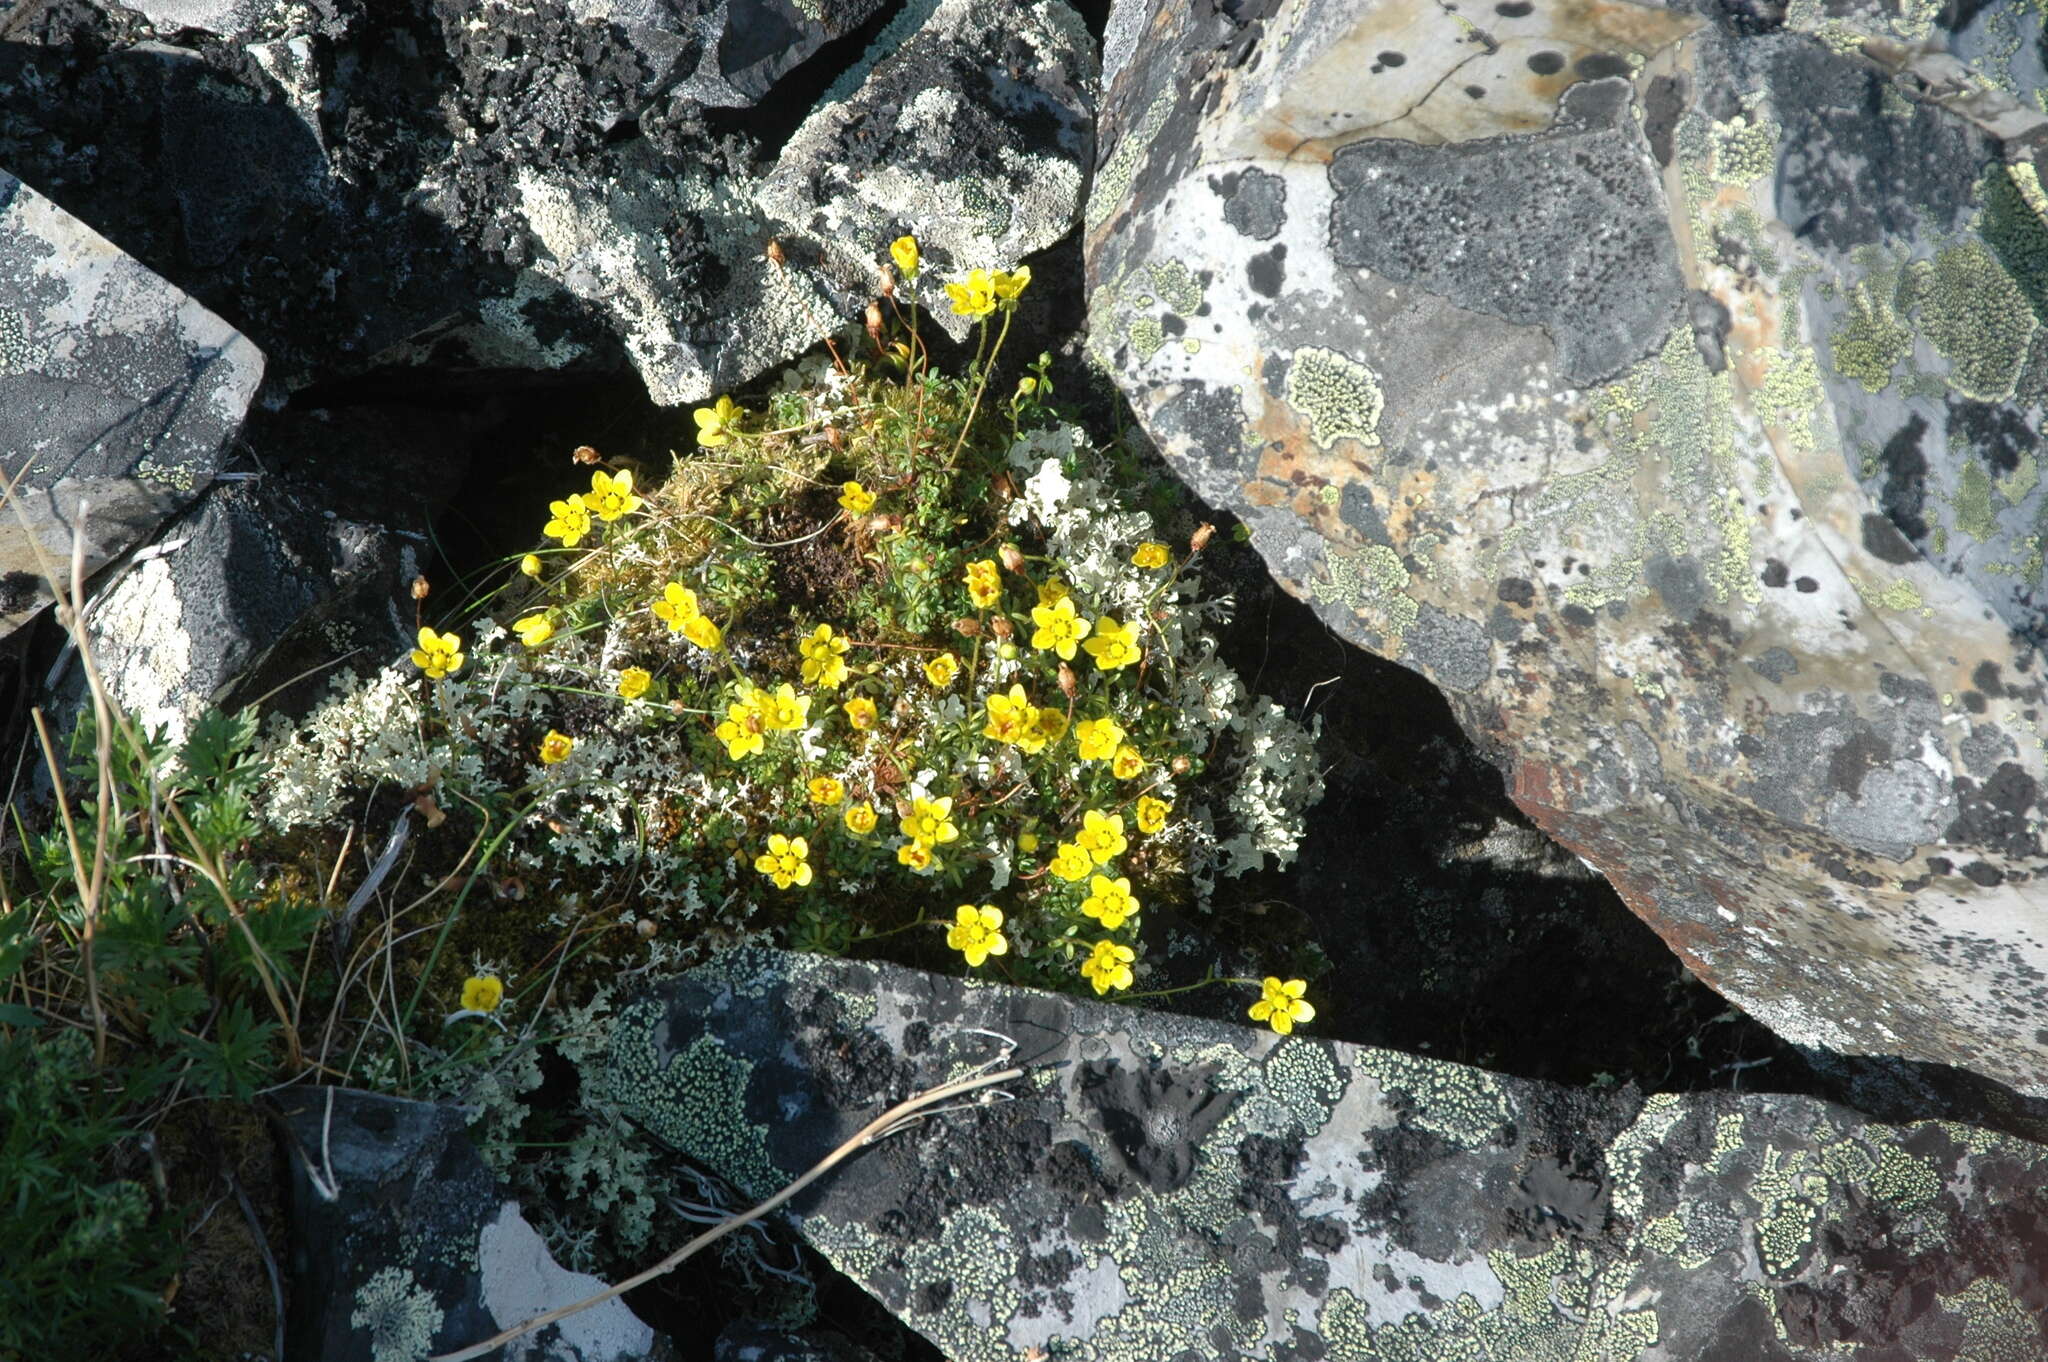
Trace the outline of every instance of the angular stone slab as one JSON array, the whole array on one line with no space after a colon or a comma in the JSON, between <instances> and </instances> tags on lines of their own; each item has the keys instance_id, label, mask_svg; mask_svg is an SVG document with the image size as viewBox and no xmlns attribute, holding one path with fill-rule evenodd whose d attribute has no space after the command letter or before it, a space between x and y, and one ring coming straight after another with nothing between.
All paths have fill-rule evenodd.
<instances>
[{"instance_id":1,"label":"angular stone slab","mask_svg":"<svg viewBox=\"0 0 2048 1362\"><path fill-rule=\"evenodd\" d=\"M262 353L231 327L15 177L0 170L0 475L13 480L27 525L10 510L0 512L0 637L12 631L49 601L32 544L67 571L76 527L82 526L88 574L141 541L212 481L263 374Z\"/></svg>"},{"instance_id":2,"label":"angular stone slab","mask_svg":"<svg viewBox=\"0 0 2048 1362\"><path fill-rule=\"evenodd\" d=\"M853 962L748 950L730 954L622 1009L602 1082L643 1127L757 1197L782 1186L887 1106L991 1057L991 1032L1011 1038L1030 1075L1007 1086L1016 1099L937 1115L853 1157L793 1203L805 1237L957 1362L1049 1355L1106 1362L1241 1358L1304 1360L1639 1358L1683 1362L1839 1357L2032 1359L2047 1351L2048 1148L1948 1122L1887 1126L1803 1096L1572 1090L1401 1054Z\"/></svg>"},{"instance_id":3,"label":"angular stone slab","mask_svg":"<svg viewBox=\"0 0 2048 1362\"><path fill-rule=\"evenodd\" d=\"M2048 241L2038 12L2009 2L1969 11L1956 31L1873 4L1793 5L1783 29L1738 6L1516 1L1455 12L1433 3L1316 0L1213 7L1121 0L1111 18L1098 167L1088 205L1089 341L1169 460L1203 497L1242 516L1275 576L1350 639L1433 679L1534 821L1604 874L1696 974L1792 1042L1967 1068L2036 1097L2048 1091L2048 894L2044 894L2048 488L2038 449L2048 410Z\"/></svg>"},{"instance_id":4,"label":"angular stone slab","mask_svg":"<svg viewBox=\"0 0 2048 1362\"><path fill-rule=\"evenodd\" d=\"M875 266L889 242L906 232L917 235L927 261L926 303L937 322L962 336L968 324L945 309L936 278L978 268L1007 268L1067 235L1078 213L1093 140L1090 90L1098 74L1094 43L1067 0L913 0L791 138L757 195L766 210L820 243L851 277L856 298L872 292Z\"/></svg>"},{"instance_id":5,"label":"angular stone slab","mask_svg":"<svg viewBox=\"0 0 2048 1362\"><path fill-rule=\"evenodd\" d=\"M465 1347L512 1325L602 1291L607 1282L560 1267L514 1201L498 1196L494 1178L468 1139L466 1117L456 1109L352 1090L298 1089L288 1096L284 1117L291 1136L292 1290L287 1356L330 1362L398 1362ZM620 1300L612 1299L509 1343L492 1356L520 1362L665 1362L674 1352Z\"/></svg>"}]
</instances>

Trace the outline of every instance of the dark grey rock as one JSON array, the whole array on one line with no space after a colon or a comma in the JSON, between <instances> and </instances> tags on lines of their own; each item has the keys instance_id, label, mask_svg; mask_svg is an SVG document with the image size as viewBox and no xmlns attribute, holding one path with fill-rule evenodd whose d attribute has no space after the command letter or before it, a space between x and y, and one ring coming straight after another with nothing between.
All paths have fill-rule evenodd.
<instances>
[{"instance_id":1,"label":"dark grey rock","mask_svg":"<svg viewBox=\"0 0 2048 1362\"><path fill-rule=\"evenodd\" d=\"M1006 1036L1028 1075L1007 1085L1010 1101L966 1102L878 1141L793 1202L800 1231L832 1261L958 1362L1010 1359L1038 1348L1116 1362L1174 1358L1492 1358L1821 1359L1847 1339L1876 1356L2036 1357L2047 1344L2048 1292L2037 1247L2048 1226L2048 1148L1951 1122L1884 1125L1809 1097L1565 1089L1395 1052L1265 1032L868 964L750 951L726 956L622 1009L604 1082L635 1120L757 1195L792 1179L888 1105L991 1059Z\"/></svg>"},{"instance_id":2,"label":"dark grey rock","mask_svg":"<svg viewBox=\"0 0 2048 1362\"><path fill-rule=\"evenodd\" d=\"M0 171L0 469L11 480L22 517L0 512L0 637L49 601L32 544L67 572L75 528L82 529L88 574L136 544L206 487L220 467L263 373L264 357L233 328L15 177Z\"/></svg>"},{"instance_id":3,"label":"dark grey rock","mask_svg":"<svg viewBox=\"0 0 2048 1362\"><path fill-rule=\"evenodd\" d=\"M2034 23L2009 0L1917 25L1857 4L1762 23L1748 8L1502 4L1479 16L1406 0L1198 7L1125 0L1109 23L1124 50L1100 112L1101 157L1086 210L1091 345L1167 459L1203 497L1242 516L1273 573L1343 635L1436 681L1532 821L1602 872L1698 976L1796 1045L1966 1068L2031 1095L2048 1095L2048 957L2041 659L2048 632L2048 486L2037 451L2048 414L2047 121L2027 112L2048 76L2030 48L1987 39Z\"/></svg>"},{"instance_id":4,"label":"dark grey rock","mask_svg":"<svg viewBox=\"0 0 2048 1362\"><path fill-rule=\"evenodd\" d=\"M292 1148L290 1262L293 1282L286 1354L326 1362L410 1362L480 1341L511 1325L601 1291L606 1282L558 1267L516 1203L504 1197L466 1135L466 1116L455 1109L351 1090L294 1089L282 1112ZM635 1362L672 1357L670 1347L616 1298L563 1319L506 1346L498 1355L533 1362Z\"/></svg>"}]
</instances>

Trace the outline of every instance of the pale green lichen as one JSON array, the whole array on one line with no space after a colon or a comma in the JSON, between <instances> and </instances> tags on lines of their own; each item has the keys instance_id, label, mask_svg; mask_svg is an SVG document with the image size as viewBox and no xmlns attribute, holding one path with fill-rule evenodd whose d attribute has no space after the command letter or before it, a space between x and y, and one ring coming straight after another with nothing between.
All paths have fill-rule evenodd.
<instances>
[{"instance_id":1,"label":"pale green lichen","mask_svg":"<svg viewBox=\"0 0 2048 1362\"><path fill-rule=\"evenodd\" d=\"M1957 488L1951 500L1957 528L1981 544L1993 542L1997 532L1991 480L1981 464L1975 459L1967 459L1960 469Z\"/></svg>"},{"instance_id":2,"label":"pale green lichen","mask_svg":"<svg viewBox=\"0 0 2048 1362\"><path fill-rule=\"evenodd\" d=\"M1912 267L1914 296L1922 331L1939 354L1949 361L1948 383L1959 393L1984 402L2010 400L2038 321L2025 293L1987 247L1973 240L1938 252L1932 261L1916 261Z\"/></svg>"},{"instance_id":3,"label":"pale green lichen","mask_svg":"<svg viewBox=\"0 0 2048 1362\"><path fill-rule=\"evenodd\" d=\"M1367 445L1379 445L1378 424L1385 400L1376 373L1369 367L1337 351L1318 347L1304 347L1292 353L1284 389L1286 402L1309 420L1313 442L1324 449L1346 437Z\"/></svg>"},{"instance_id":4,"label":"pale green lichen","mask_svg":"<svg viewBox=\"0 0 2048 1362\"><path fill-rule=\"evenodd\" d=\"M1168 260L1148 265L1147 271L1153 287L1159 296L1174 312L1184 315L1194 315L1204 303L1205 291L1200 280L1179 260Z\"/></svg>"},{"instance_id":5,"label":"pale green lichen","mask_svg":"<svg viewBox=\"0 0 2048 1362\"><path fill-rule=\"evenodd\" d=\"M1795 345L1785 349L1774 349L1764 352L1768 366L1756 396L1757 416L1765 423L1782 427L1795 448L1812 453L1817 447L1816 419L1824 401L1824 391L1814 352L1808 347Z\"/></svg>"},{"instance_id":6,"label":"pale green lichen","mask_svg":"<svg viewBox=\"0 0 2048 1362\"><path fill-rule=\"evenodd\" d=\"M1863 280L1849 289L1847 313L1828 339L1834 370L1874 394L1890 385L1892 370L1912 352L1913 330L1898 318L1890 296L1896 285L1891 279Z\"/></svg>"},{"instance_id":7,"label":"pale green lichen","mask_svg":"<svg viewBox=\"0 0 2048 1362\"><path fill-rule=\"evenodd\" d=\"M1911 611L1925 609L1925 600L1917 585L1907 578L1895 578L1879 586L1852 576L1851 584L1865 604L1871 608L1898 611Z\"/></svg>"},{"instance_id":8,"label":"pale green lichen","mask_svg":"<svg viewBox=\"0 0 2048 1362\"><path fill-rule=\"evenodd\" d=\"M1397 552L1384 545L1369 545L1357 553L1330 550L1325 561L1328 583L1311 583L1312 593L1362 612L1381 629L1387 650L1398 653L1402 639L1419 617L1419 603L1406 592L1412 578Z\"/></svg>"},{"instance_id":9,"label":"pale green lichen","mask_svg":"<svg viewBox=\"0 0 2048 1362\"><path fill-rule=\"evenodd\" d=\"M356 1292L350 1323L353 1329L369 1331L372 1362L417 1362L430 1354L434 1337L446 1317L431 1293L418 1283L409 1271L395 1266L381 1269Z\"/></svg>"},{"instance_id":10,"label":"pale green lichen","mask_svg":"<svg viewBox=\"0 0 2048 1362\"><path fill-rule=\"evenodd\" d=\"M1143 364L1149 362L1155 353L1164 345L1165 337L1161 321L1152 317L1140 317L1131 322L1127 331L1127 336L1139 363Z\"/></svg>"},{"instance_id":11,"label":"pale green lichen","mask_svg":"<svg viewBox=\"0 0 2048 1362\"><path fill-rule=\"evenodd\" d=\"M1875 1169L1869 1176L1870 1191L1902 1210L1916 1210L1930 1202L1943 1192L1943 1181L1926 1162L1893 1145L1886 1145L1880 1151Z\"/></svg>"},{"instance_id":12,"label":"pale green lichen","mask_svg":"<svg viewBox=\"0 0 2048 1362\"><path fill-rule=\"evenodd\" d=\"M644 999L621 1010L605 1076L608 1095L662 1142L703 1162L756 1200L772 1194L786 1180L767 1153L767 1127L744 1120L744 1095L753 1066L708 1034L701 1035L664 1067L657 1050L658 1037L666 1033L656 1002Z\"/></svg>"},{"instance_id":13,"label":"pale green lichen","mask_svg":"<svg viewBox=\"0 0 2048 1362\"><path fill-rule=\"evenodd\" d=\"M1775 169L1778 128L1776 122L1759 112L1757 102L1752 101L1749 111L1713 126L1713 165L1715 178L1726 184L1747 185L1772 173Z\"/></svg>"},{"instance_id":14,"label":"pale green lichen","mask_svg":"<svg viewBox=\"0 0 2048 1362\"><path fill-rule=\"evenodd\" d=\"M1384 1089L1410 1099L1409 1121L1466 1148L1479 1148L1491 1143L1512 1119L1512 1109L1500 1084L1483 1070L1454 1066L1378 1049L1358 1052L1357 1069L1378 1081Z\"/></svg>"},{"instance_id":15,"label":"pale green lichen","mask_svg":"<svg viewBox=\"0 0 2048 1362\"><path fill-rule=\"evenodd\" d=\"M1173 88L1169 86L1158 94L1135 125L1126 134L1116 149L1097 172L1086 206L1085 223L1091 231L1107 220L1129 191L1141 159L1171 112L1174 100Z\"/></svg>"},{"instance_id":16,"label":"pale green lichen","mask_svg":"<svg viewBox=\"0 0 2048 1362\"><path fill-rule=\"evenodd\" d=\"M2039 467L2035 455L2030 452L2019 455L2013 469L2003 476L1995 480L1994 484L1999 494L2010 504L2016 505L2025 500L2039 482Z\"/></svg>"}]
</instances>

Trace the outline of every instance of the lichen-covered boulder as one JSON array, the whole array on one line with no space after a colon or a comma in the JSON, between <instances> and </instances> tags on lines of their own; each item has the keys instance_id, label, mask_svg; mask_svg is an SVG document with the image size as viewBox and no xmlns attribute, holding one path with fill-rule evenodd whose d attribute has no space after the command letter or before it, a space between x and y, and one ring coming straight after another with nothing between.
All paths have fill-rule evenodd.
<instances>
[{"instance_id":1,"label":"lichen-covered boulder","mask_svg":"<svg viewBox=\"0 0 2048 1362\"><path fill-rule=\"evenodd\" d=\"M501 1330L605 1290L602 1279L561 1268L513 1200L505 1198L466 1134L467 1118L457 1109L352 1090L295 1089L283 1111L291 1157L289 1266L292 1286L286 1356L333 1362L410 1362L480 1342ZM523 1336L492 1355L514 1362L666 1362L674 1349L615 1298Z\"/></svg>"},{"instance_id":2,"label":"lichen-covered boulder","mask_svg":"<svg viewBox=\"0 0 2048 1362\"><path fill-rule=\"evenodd\" d=\"M567 10L579 23L602 22L619 26L645 57L650 90L672 88L700 105L743 109L759 103L782 77L804 63L828 43L855 32L881 8L880 0L659 0L568 0Z\"/></svg>"},{"instance_id":3,"label":"lichen-covered boulder","mask_svg":"<svg viewBox=\"0 0 2048 1362\"><path fill-rule=\"evenodd\" d=\"M1603 872L1699 976L1797 1043L1967 1067L2036 1096L2048 1090L2048 895L2042 891L2047 493L2036 450L2048 389L2048 273L2036 10L2003 1L1969 9L1951 32L1929 10L1796 2L1782 22L1766 6L1502 3L1464 12L1406 0L1194 6L1123 0L1109 26L1100 164L1087 208L1090 342L1168 458L1203 496L1242 515L1273 573L1349 638L1430 676L1483 747L1500 754L1515 800L1538 824Z\"/></svg>"},{"instance_id":4,"label":"lichen-covered boulder","mask_svg":"<svg viewBox=\"0 0 2048 1362\"><path fill-rule=\"evenodd\" d=\"M1097 77L1096 45L1067 0L918 0L903 9L788 142L759 193L765 208L826 247L854 277L856 290L870 288L883 249L900 234L916 234L932 272L955 273L974 268L1006 268L1067 236L1080 210L1082 184L1093 149L1092 91ZM934 318L963 335L967 324L939 306Z\"/></svg>"},{"instance_id":5,"label":"lichen-covered boulder","mask_svg":"<svg viewBox=\"0 0 2048 1362\"><path fill-rule=\"evenodd\" d=\"M1853 1346L1884 1357L2035 1358L2048 1348L2048 1292L2038 1247L2048 1230L2048 1148L1948 1122L1886 1127L1808 1097L1572 1090L1388 1051L1268 1033L877 965L740 951L623 1008L601 1082L644 1127L758 1197L786 1183L894 1102L965 1073L1009 1038L1026 1073L999 1103L967 1103L889 1136L842 1165L792 1203L803 1235L957 1362L1049 1355L1103 1362L1173 1359L1648 1358L1669 1362L1821 1358Z\"/></svg>"},{"instance_id":6,"label":"lichen-covered boulder","mask_svg":"<svg viewBox=\"0 0 2048 1362\"><path fill-rule=\"evenodd\" d=\"M264 371L263 354L233 328L18 179L0 170L0 475L13 484L14 509L0 512L0 637L8 634L49 601L34 547L67 573L76 529L81 531L87 573L142 541L205 488L219 469Z\"/></svg>"}]
</instances>

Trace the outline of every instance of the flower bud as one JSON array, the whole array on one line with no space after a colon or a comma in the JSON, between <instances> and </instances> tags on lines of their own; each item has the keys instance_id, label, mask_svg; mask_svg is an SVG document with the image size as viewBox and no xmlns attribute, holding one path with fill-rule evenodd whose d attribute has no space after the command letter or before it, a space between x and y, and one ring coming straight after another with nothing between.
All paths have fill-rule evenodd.
<instances>
[{"instance_id":1,"label":"flower bud","mask_svg":"<svg viewBox=\"0 0 2048 1362\"><path fill-rule=\"evenodd\" d=\"M657 925L652 919L642 918L636 923L636 932L643 939L652 939L657 933L658 929Z\"/></svg>"},{"instance_id":2,"label":"flower bud","mask_svg":"<svg viewBox=\"0 0 2048 1362\"><path fill-rule=\"evenodd\" d=\"M1004 567L1014 573L1023 573L1025 566L1025 556L1017 545L1007 542L999 546L998 555Z\"/></svg>"},{"instance_id":3,"label":"flower bud","mask_svg":"<svg viewBox=\"0 0 2048 1362\"><path fill-rule=\"evenodd\" d=\"M896 289L894 273L886 263L879 267L879 280L878 291L883 298L891 299L895 297Z\"/></svg>"},{"instance_id":4,"label":"flower bud","mask_svg":"<svg viewBox=\"0 0 2048 1362\"><path fill-rule=\"evenodd\" d=\"M1061 693L1071 700L1076 697L1078 690L1078 681L1069 663L1062 661L1058 669L1058 683Z\"/></svg>"},{"instance_id":5,"label":"flower bud","mask_svg":"<svg viewBox=\"0 0 2048 1362\"><path fill-rule=\"evenodd\" d=\"M998 616L991 620L989 626L991 631L998 639L1006 642L1012 638L1015 632L1013 623L1006 617Z\"/></svg>"},{"instance_id":6,"label":"flower bud","mask_svg":"<svg viewBox=\"0 0 2048 1362\"><path fill-rule=\"evenodd\" d=\"M1014 661L1020 652L1015 642L1006 642L1000 644L998 650L998 657L1005 661Z\"/></svg>"},{"instance_id":7,"label":"flower bud","mask_svg":"<svg viewBox=\"0 0 2048 1362\"><path fill-rule=\"evenodd\" d=\"M531 578L539 578L542 572L542 566L541 561L536 554L528 553L521 558L520 565L520 570L522 574Z\"/></svg>"},{"instance_id":8,"label":"flower bud","mask_svg":"<svg viewBox=\"0 0 2048 1362\"><path fill-rule=\"evenodd\" d=\"M1169 764L1172 772L1177 775L1185 775L1191 768L1191 760L1185 755L1176 755Z\"/></svg>"},{"instance_id":9,"label":"flower bud","mask_svg":"<svg viewBox=\"0 0 2048 1362\"><path fill-rule=\"evenodd\" d=\"M581 465L593 465L600 462L602 456L593 447L586 445L577 447L572 453L572 461Z\"/></svg>"},{"instance_id":10,"label":"flower bud","mask_svg":"<svg viewBox=\"0 0 2048 1362\"><path fill-rule=\"evenodd\" d=\"M866 305L865 314L865 328L870 337L879 345L882 337L884 321L882 309L877 301L871 299Z\"/></svg>"},{"instance_id":11,"label":"flower bud","mask_svg":"<svg viewBox=\"0 0 2048 1362\"><path fill-rule=\"evenodd\" d=\"M410 588L411 597L416 601L421 601L427 599L431 590L429 582L422 574L414 578Z\"/></svg>"},{"instance_id":12,"label":"flower bud","mask_svg":"<svg viewBox=\"0 0 2048 1362\"><path fill-rule=\"evenodd\" d=\"M1192 534L1189 541L1191 553L1199 553L1209 542L1215 531L1214 525L1206 522L1199 526Z\"/></svg>"},{"instance_id":13,"label":"flower bud","mask_svg":"<svg viewBox=\"0 0 2048 1362\"><path fill-rule=\"evenodd\" d=\"M953 626L960 635L972 638L980 635L982 627L980 621L971 617L965 617L954 621Z\"/></svg>"}]
</instances>

